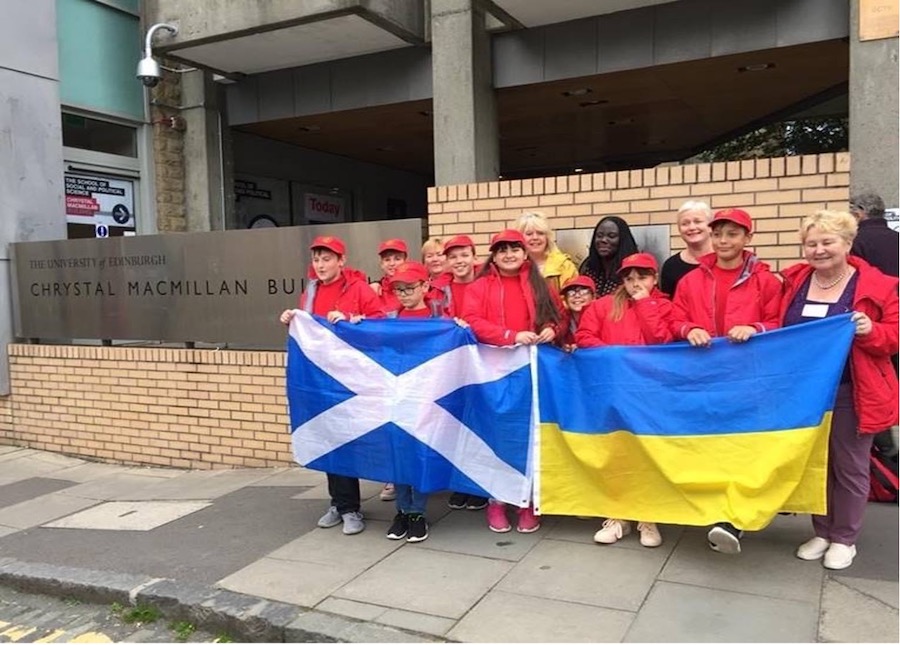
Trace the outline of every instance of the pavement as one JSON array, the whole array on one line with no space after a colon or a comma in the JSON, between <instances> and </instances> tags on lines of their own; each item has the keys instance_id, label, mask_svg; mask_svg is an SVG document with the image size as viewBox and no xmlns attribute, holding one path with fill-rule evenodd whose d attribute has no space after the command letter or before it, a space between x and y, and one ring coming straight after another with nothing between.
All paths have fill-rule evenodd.
<instances>
[{"instance_id":1,"label":"pavement","mask_svg":"<svg viewBox=\"0 0 900 645\"><path fill-rule=\"evenodd\" d=\"M14 446L0 446L0 586L94 603L146 604L156 607L170 620L183 620L211 633L226 632L241 640L279 642L898 642L898 506L870 504L854 565L840 573L794 558L795 547L811 535L807 517L779 516L766 530L746 535L740 556L710 552L702 528L661 526L665 544L655 549L641 548L634 533L612 546L595 545L591 539L600 522L545 516L540 532L495 534L487 530L483 512L449 510L446 495L434 495L429 503L430 539L413 545L384 538L395 507L378 499L380 483L362 482L367 531L352 537L315 525L329 503L324 474L299 468L193 471L108 465Z\"/></svg>"}]
</instances>

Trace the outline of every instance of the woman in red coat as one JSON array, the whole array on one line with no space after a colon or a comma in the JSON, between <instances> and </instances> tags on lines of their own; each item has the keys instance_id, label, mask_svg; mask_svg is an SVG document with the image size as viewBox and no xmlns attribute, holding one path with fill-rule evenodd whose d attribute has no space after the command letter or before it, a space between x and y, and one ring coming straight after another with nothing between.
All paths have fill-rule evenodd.
<instances>
[{"instance_id":1,"label":"woman in red coat","mask_svg":"<svg viewBox=\"0 0 900 645\"><path fill-rule=\"evenodd\" d=\"M618 273L623 282L612 295L607 295L591 303L582 314L576 333L577 347L595 347L609 345L646 345L670 342L673 338L670 329L671 302L658 288L658 269L656 259L648 253L636 253L624 258ZM612 544L631 532L631 524L626 520L607 518L594 536L594 541L603 544ZM646 547L658 547L662 542L662 537L655 523L638 521L637 528L640 534L640 543Z\"/></svg>"},{"instance_id":2,"label":"woman in red coat","mask_svg":"<svg viewBox=\"0 0 900 645\"><path fill-rule=\"evenodd\" d=\"M898 381L889 357L898 351L898 280L884 274L850 252L857 230L856 220L848 213L820 211L804 220L800 231L806 263L793 266L783 271L785 289L781 309L784 327L853 311L855 336L837 394L830 433L827 490L827 515L813 517L814 537L797 548L796 557L805 560L817 560L824 557L824 567L843 570L851 565L856 554L856 541L860 533L869 490L869 457L874 434L898 423Z\"/></svg>"},{"instance_id":3,"label":"woman in red coat","mask_svg":"<svg viewBox=\"0 0 900 645\"><path fill-rule=\"evenodd\" d=\"M491 239L489 261L483 266L477 279L468 287L461 317L468 323L479 342L495 345L531 345L554 342L564 328L562 306L557 295L551 291L535 265L528 259L526 238L518 230L508 229L497 234ZM497 533L507 532L511 529L506 512L505 503L490 499L486 513L489 528ZM540 529L540 522L531 506L518 510L517 531L525 534Z\"/></svg>"}]
</instances>

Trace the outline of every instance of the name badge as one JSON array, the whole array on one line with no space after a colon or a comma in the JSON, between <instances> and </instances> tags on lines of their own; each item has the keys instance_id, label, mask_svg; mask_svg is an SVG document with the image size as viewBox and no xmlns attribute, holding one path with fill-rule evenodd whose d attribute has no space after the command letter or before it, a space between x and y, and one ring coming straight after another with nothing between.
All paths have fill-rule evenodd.
<instances>
[{"instance_id":1,"label":"name badge","mask_svg":"<svg viewBox=\"0 0 900 645\"><path fill-rule=\"evenodd\" d=\"M822 318L827 317L829 305L820 303L808 303L804 305L801 315L806 318Z\"/></svg>"}]
</instances>

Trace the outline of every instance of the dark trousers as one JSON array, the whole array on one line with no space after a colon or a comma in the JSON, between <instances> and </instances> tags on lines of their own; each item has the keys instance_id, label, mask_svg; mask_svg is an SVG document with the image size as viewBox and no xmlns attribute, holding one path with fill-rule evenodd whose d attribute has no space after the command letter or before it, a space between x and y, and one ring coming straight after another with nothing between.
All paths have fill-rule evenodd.
<instances>
[{"instance_id":1,"label":"dark trousers","mask_svg":"<svg viewBox=\"0 0 900 645\"><path fill-rule=\"evenodd\" d=\"M847 545L854 545L861 530L869 491L869 456L875 435L858 433L858 420L852 397L852 384L842 384L839 389L833 414L829 445L827 487L827 515L812 515L815 534L829 541Z\"/></svg>"},{"instance_id":2,"label":"dark trousers","mask_svg":"<svg viewBox=\"0 0 900 645\"><path fill-rule=\"evenodd\" d=\"M339 513L343 514L345 513L359 511L360 507L360 488L358 479L345 476L331 474L327 474L328 490L331 497L331 505L336 507Z\"/></svg>"}]
</instances>

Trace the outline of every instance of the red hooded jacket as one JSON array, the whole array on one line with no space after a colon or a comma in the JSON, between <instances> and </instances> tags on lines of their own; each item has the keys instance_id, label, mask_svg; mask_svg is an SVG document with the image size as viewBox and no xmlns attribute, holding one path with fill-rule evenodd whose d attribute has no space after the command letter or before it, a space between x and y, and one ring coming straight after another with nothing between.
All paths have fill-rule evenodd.
<instances>
[{"instance_id":1,"label":"red hooded jacket","mask_svg":"<svg viewBox=\"0 0 900 645\"><path fill-rule=\"evenodd\" d=\"M608 295L592 302L584 309L575 336L577 347L595 347L609 345L646 345L667 343L674 339L670 329L672 305L667 296L656 288L648 297L635 301L630 298L626 301L622 318L616 321L611 320L610 316L614 303L614 295Z\"/></svg>"},{"instance_id":2,"label":"red hooded jacket","mask_svg":"<svg viewBox=\"0 0 900 645\"><path fill-rule=\"evenodd\" d=\"M363 315L369 318L383 318L385 314L378 297L369 285L363 272L344 266L338 279L342 284L340 292L335 308L349 318L353 315ZM311 279L298 301L298 307L308 312L312 313L318 284L318 279Z\"/></svg>"},{"instance_id":3,"label":"red hooded jacket","mask_svg":"<svg viewBox=\"0 0 900 645\"><path fill-rule=\"evenodd\" d=\"M715 280L712 268L716 262L716 253L711 253L701 257L698 268L686 274L679 283L673 303L671 329L675 339L685 339L691 330L698 327L704 329L713 337L723 337L733 327L739 325L753 326L760 332L779 328L781 319L779 313L782 286L778 279L770 272L767 264L760 262L754 254L744 251L742 267L737 280L729 292L724 318L725 329L717 329L715 321Z\"/></svg>"},{"instance_id":4,"label":"red hooded jacket","mask_svg":"<svg viewBox=\"0 0 900 645\"><path fill-rule=\"evenodd\" d=\"M530 261L525 261L518 275L525 296L528 319L531 325L531 329L511 329L506 326L504 306L505 292L502 279L496 267L492 264L488 273L477 279L468 287L461 317L468 323L479 342L501 346L515 344L515 336L519 331L541 331L535 328L536 311L534 294L529 281ZM560 322L546 326L553 328L558 338L561 330L565 329L565 316L564 309L558 295L550 291L551 299L559 314Z\"/></svg>"},{"instance_id":5,"label":"red hooded jacket","mask_svg":"<svg viewBox=\"0 0 900 645\"><path fill-rule=\"evenodd\" d=\"M898 322L898 279L884 274L860 258L850 255L847 262L859 271L853 302L853 310L866 314L873 322L873 330L865 336L855 336L850 350L850 365L852 377L854 405L859 421L859 432L864 433L876 433L898 423L898 380L889 356L898 352ZM796 294L811 275L813 268L804 262L787 268L782 272L785 282L784 296L781 302L781 316L783 317Z\"/></svg>"}]
</instances>

